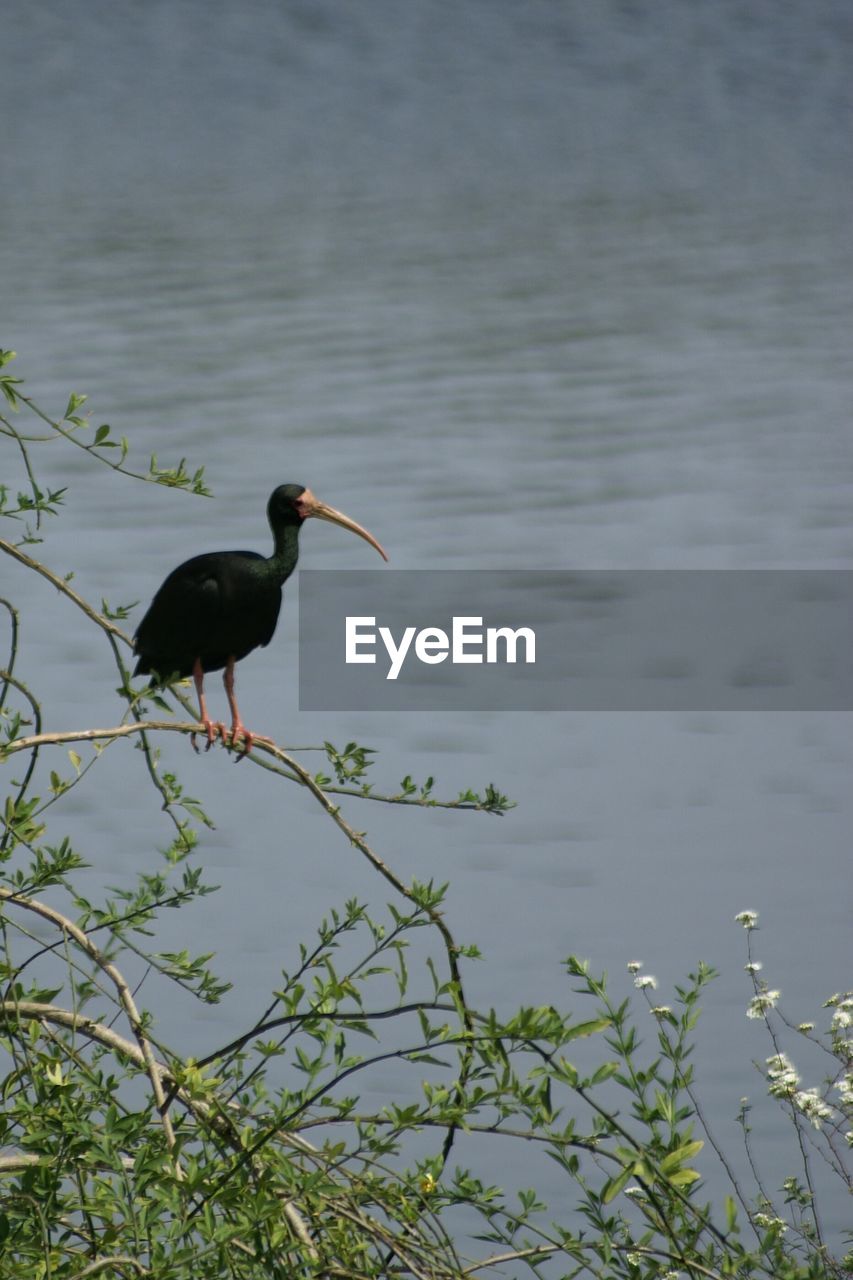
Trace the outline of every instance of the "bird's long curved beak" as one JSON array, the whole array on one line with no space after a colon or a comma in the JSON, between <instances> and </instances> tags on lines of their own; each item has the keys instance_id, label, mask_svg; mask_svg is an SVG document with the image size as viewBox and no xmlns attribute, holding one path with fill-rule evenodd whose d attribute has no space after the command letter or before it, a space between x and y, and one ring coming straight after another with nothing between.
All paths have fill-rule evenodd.
<instances>
[{"instance_id":1,"label":"bird's long curved beak","mask_svg":"<svg viewBox=\"0 0 853 1280\"><path fill-rule=\"evenodd\" d=\"M310 490L306 489L297 502L299 511L303 518L312 517L334 523L358 535L376 549L386 562L390 559L377 539L358 523L339 511L319 500Z\"/></svg>"}]
</instances>

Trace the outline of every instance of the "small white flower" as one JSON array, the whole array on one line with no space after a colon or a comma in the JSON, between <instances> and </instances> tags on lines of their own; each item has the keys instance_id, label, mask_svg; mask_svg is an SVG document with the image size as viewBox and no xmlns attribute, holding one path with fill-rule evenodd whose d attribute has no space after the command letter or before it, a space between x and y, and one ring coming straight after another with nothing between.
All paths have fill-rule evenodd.
<instances>
[{"instance_id":1,"label":"small white flower","mask_svg":"<svg viewBox=\"0 0 853 1280\"><path fill-rule=\"evenodd\" d=\"M752 961L743 966L748 973L758 973L763 967L763 963L760 961Z\"/></svg>"},{"instance_id":2,"label":"small white flower","mask_svg":"<svg viewBox=\"0 0 853 1280\"><path fill-rule=\"evenodd\" d=\"M650 1010L651 1014L658 1018L672 1017L672 1010L670 1006L666 1005L661 1005L659 1006L653 1006Z\"/></svg>"},{"instance_id":3,"label":"small white flower","mask_svg":"<svg viewBox=\"0 0 853 1280\"><path fill-rule=\"evenodd\" d=\"M809 1089L796 1092L793 1099L795 1104L811 1122L816 1129L820 1129L822 1120L832 1117L832 1108L821 1099L818 1088L814 1087Z\"/></svg>"},{"instance_id":4,"label":"small white flower","mask_svg":"<svg viewBox=\"0 0 853 1280\"><path fill-rule=\"evenodd\" d=\"M745 910L740 912L734 917L735 921L740 923L748 930L755 928L758 920L758 912L751 910Z\"/></svg>"},{"instance_id":5,"label":"small white flower","mask_svg":"<svg viewBox=\"0 0 853 1280\"><path fill-rule=\"evenodd\" d=\"M798 1031L804 1034L807 1034L814 1030L815 1023L811 1022L804 1022L798 1025Z\"/></svg>"},{"instance_id":6,"label":"small white flower","mask_svg":"<svg viewBox=\"0 0 853 1280\"><path fill-rule=\"evenodd\" d=\"M774 1007L781 994L780 990L766 990L753 997L747 1008L747 1017L754 1019L759 1019L763 1017L766 1011Z\"/></svg>"},{"instance_id":7,"label":"small white flower","mask_svg":"<svg viewBox=\"0 0 853 1280\"><path fill-rule=\"evenodd\" d=\"M760 1212L756 1212L753 1219L756 1226L766 1229L773 1227L777 1228L783 1234L787 1229L787 1224L783 1219Z\"/></svg>"},{"instance_id":8,"label":"small white flower","mask_svg":"<svg viewBox=\"0 0 853 1280\"><path fill-rule=\"evenodd\" d=\"M853 1023L853 1000L846 998L840 1001L832 1017L831 1026L833 1031L838 1031L849 1028Z\"/></svg>"},{"instance_id":9,"label":"small white flower","mask_svg":"<svg viewBox=\"0 0 853 1280\"><path fill-rule=\"evenodd\" d=\"M634 980L635 987L641 990L646 989L656 989L658 985L657 979L651 975L638 975Z\"/></svg>"},{"instance_id":10,"label":"small white flower","mask_svg":"<svg viewBox=\"0 0 853 1280\"><path fill-rule=\"evenodd\" d=\"M632 961L627 964L627 971L632 974L636 974L640 970L642 966L642 962L638 961Z\"/></svg>"},{"instance_id":11,"label":"small white flower","mask_svg":"<svg viewBox=\"0 0 853 1280\"><path fill-rule=\"evenodd\" d=\"M853 1106L853 1071L845 1075L841 1080L837 1081L835 1087L841 1095L841 1104L844 1106Z\"/></svg>"},{"instance_id":12,"label":"small white flower","mask_svg":"<svg viewBox=\"0 0 853 1280\"><path fill-rule=\"evenodd\" d=\"M789 1097L795 1093L800 1079L798 1073L786 1055L780 1053L770 1057L766 1061L768 1078L770 1083L768 1092L773 1096L780 1097Z\"/></svg>"}]
</instances>

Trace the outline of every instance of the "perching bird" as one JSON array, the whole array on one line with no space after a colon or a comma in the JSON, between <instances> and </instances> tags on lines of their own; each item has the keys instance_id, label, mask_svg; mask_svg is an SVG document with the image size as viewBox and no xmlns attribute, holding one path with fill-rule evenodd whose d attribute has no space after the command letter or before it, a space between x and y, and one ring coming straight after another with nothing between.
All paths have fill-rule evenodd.
<instances>
[{"instance_id":1,"label":"perching bird","mask_svg":"<svg viewBox=\"0 0 853 1280\"><path fill-rule=\"evenodd\" d=\"M210 748L219 733L227 741L226 727L209 719L202 685L205 673L224 668L224 683L232 716L231 743L243 737L243 755L249 752L256 737L242 724L234 691L234 665L256 647L267 645L274 634L282 599L282 586L297 565L299 532L306 518L315 517L335 523L363 537L387 560L386 552L372 535L353 520L318 500L311 491L296 483L278 486L269 499L267 512L274 539L274 552L268 559L253 551L228 551L207 553L191 558L172 571L157 592L136 633L133 648L139 656L134 675L153 673L158 681L193 675L198 696L200 717Z\"/></svg>"}]
</instances>

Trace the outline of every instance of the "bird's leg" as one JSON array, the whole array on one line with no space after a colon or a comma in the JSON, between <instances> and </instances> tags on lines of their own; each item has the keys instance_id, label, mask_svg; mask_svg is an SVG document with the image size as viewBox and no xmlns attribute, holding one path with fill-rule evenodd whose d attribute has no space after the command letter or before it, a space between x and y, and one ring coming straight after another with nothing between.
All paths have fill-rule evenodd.
<instances>
[{"instance_id":1,"label":"bird's leg","mask_svg":"<svg viewBox=\"0 0 853 1280\"><path fill-rule=\"evenodd\" d=\"M235 663L234 656L229 656L223 675L223 681L232 715L231 734L231 742L233 747L236 743L237 737L242 736L244 740L243 750L240 758L250 752L253 742L253 736L242 723L236 699L234 671Z\"/></svg>"},{"instance_id":2,"label":"bird's leg","mask_svg":"<svg viewBox=\"0 0 853 1280\"><path fill-rule=\"evenodd\" d=\"M250 751L255 741L261 741L267 743L272 743L272 739L251 733L241 721L235 694L235 679L234 674L235 660L233 656L228 659L223 676L223 681L232 715L231 736L231 745L235 746L238 737L243 737L243 749L238 757L238 761L246 756Z\"/></svg>"},{"instance_id":3,"label":"bird's leg","mask_svg":"<svg viewBox=\"0 0 853 1280\"><path fill-rule=\"evenodd\" d=\"M225 738L225 729L223 724L212 722L207 711L203 688L204 674L200 659L196 658L193 668L193 677L199 703L199 718L205 730L207 741L206 750L209 750L219 733ZM195 741L195 734L191 734L191 740L194 750L198 750Z\"/></svg>"}]
</instances>

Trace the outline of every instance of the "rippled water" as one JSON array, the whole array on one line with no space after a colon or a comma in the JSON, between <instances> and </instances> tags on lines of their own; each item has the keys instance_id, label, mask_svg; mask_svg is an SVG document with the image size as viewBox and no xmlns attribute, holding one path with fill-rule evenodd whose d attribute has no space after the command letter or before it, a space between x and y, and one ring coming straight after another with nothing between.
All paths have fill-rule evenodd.
<instances>
[{"instance_id":1,"label":"rippled water","mask_svg":"<svg viewBox=\"0 0 853 1280\"><path fill-rule=\"evenodd\" d=\"M41 553L94 600L143 601L182 556L219 546L267 547L264 504L274 482L301 481L372 528L398 568L850 567L852 561L850 21L844 3L795 7L564 5L302 5L184 6L27 6L4 36L3 116L15 131L0 192L3 345L16 347L33 396L55 412L74 388L139 452L207 467L215 502L105 479L88 461L52 448L43 477L70 487L68 515ZM240 670L241 706L249 722L291 744L357 738L380 748L380 778L435 773L442 793L494 780L520 803L504 821L462 815L357 813L402 878L451 880L450 923L489 957L469 979L481 1002L569 1000L558 962L571 950L618 975L638 955L667 988L701 957L724 969L707 1002L702 1089L727 1141L740 1097L762 1088L749 1063L769 1050L743 1012L748 996L735 911L762 910L761 956L798 1022L843 984L849 954L850 716L834 715L633 714L301 715L296 707L296 605L292 588L276 640ZM165 1010L162 1035L189 1053L220 1043L295 955L296 941L334 899L387 896L300 796L217 754L199 759L171 742L163 750L218 820L201 853L223 893L163 929L192 950L216 949L237 993L215 1011ZM29 670L56 724L109 723L116 715L110 660L61 601L4 563L1 589L29 607ZM156 807L116 746L110 812L93 790L75 803L95 882L121 882L160 839ZM305 530L303 564L365 568L366 547L327 527ZM768 1136L770 1162L788 1160Z\"/></svg>"}]
</instances>

